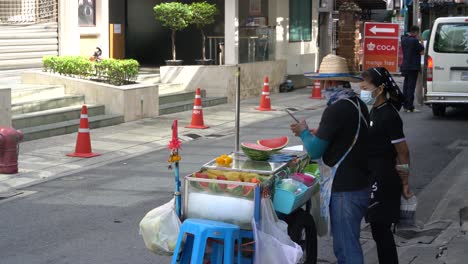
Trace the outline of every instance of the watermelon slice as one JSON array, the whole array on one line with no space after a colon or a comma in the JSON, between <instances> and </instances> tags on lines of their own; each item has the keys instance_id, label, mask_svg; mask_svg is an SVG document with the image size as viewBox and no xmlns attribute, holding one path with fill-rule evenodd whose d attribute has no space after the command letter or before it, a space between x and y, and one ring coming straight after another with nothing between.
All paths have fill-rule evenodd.
<instances>
[{"instance_id":1,"label":"watermelon slice","mask_svg":"<svg viewBox=\"0 0 468 264\"><path fill-rule=\"evenodd\" d=\"M254 193L255 187L253 186L243 186L243 196L248 198L252 198L254 197Z\"/></svg>"},{"instance_id":2,"label":"watermelon slice","mask_svg":"<svg viewBox=\"0 0 468 264\"><path fill-rule=\"evenodd\" d=\"M230 193L236 196L242 197L243 193L243 186L238 184L231 184L227 185L227 190Z\"/></svg>"},{"instance_id":3,"label":"watermelon slice","mask_svg":"<svg viewBox=\"0 0 468 264\"><path fill-rule=\"evenodd\" d=\"M241 143L241 148L245 155L249 157L250 159L260 161L264 161L268 160L273 149L257 144L253 143L252 143Z\"/></svg>"},{"instance_id":4,"label":"watermelon slice","mask_svg":"<svg viewBox=\"0 0 468 264\"><path fill-rule=\"evenodd\" d=\"M227 187L227 184L224 184L218 183L218 187L223 191L225 191ZM226 181L228 180L225 176L221 175L222 176L217 176L217 180L222 180Z\"/></svg>"},{"instance_id":5,"label":"watermelon slice","mask_svg":"<svg viewBox=\"0 0 468 264\"><path fill-rule=\"evenodd\" d=\"M257 143L262 146L269 148L270 148L274 151L278 151L282 149L288 145L288 142L289 140L287 136L283 136L283 137L274 138L262 139L258 140Z\"/></svg>"},{"instance_id":6,"label":"watermelon slice","mask_svg":"<svg viewBox=\"0 0 468 264\"><path fill-rule=\"evenodd\" d=\"M194 176L197 178L201 178L208 179L210 178L207 174L196 172L198 173L194 173ZM197 182L200 187L204 189L208 189L209 187L209 183L207 182Z\"/></svg>"}]
</instances>

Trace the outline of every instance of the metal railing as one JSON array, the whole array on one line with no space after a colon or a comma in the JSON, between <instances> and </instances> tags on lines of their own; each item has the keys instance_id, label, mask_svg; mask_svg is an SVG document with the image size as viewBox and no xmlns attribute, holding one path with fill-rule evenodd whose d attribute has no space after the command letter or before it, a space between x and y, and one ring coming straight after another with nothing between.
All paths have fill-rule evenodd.
<instances>
[{"instance_id":1,"label":"metal railing","mask_svg":"<svg viewBox=\"0 0 468 264\"><path fill-rule=\"evenodd\" d=\"M207 37L208 41L208 59L214 60L213 61L215 65L220 65L224 64L224 37L222 36L209 36Z\"/></svg>"},{"instance_id":2,"label":"metal railing","mask_svg":"<svg viewBox=\"0 0 468 264\"><path fill-rule=\"evenodd\" d=\"M239 28L239 63L247 63L274 60L275 58L275 43L276 45L275 32L276 32L274 27L246 27L244 28ZM224 44L225 38L222 36L208 36L208 58L213 60L215 65L219 65L224 64Z\"/></svg>"},{"instance_id":3,"label":"metal railing","mask_svg":"<svg viewBox=\"0 0 468 264\"><path fill-rule=\"evenodd\" d=\"M0 0L0 24L31 24L49 22L56 22L58 18L58 0Z\"/></svg>"},{"instance_id":4,"label":"metal railing","mask_svg":"<svg viewBox=\"0 0 468 264\"><path fill-rule=\"evenodd\" d=\"M275 58L276 35L275 27L241 27L239 30L240 34L239 47L239 63L249 63L254 62L274 60Z\"/></svg>"}]
</instances>

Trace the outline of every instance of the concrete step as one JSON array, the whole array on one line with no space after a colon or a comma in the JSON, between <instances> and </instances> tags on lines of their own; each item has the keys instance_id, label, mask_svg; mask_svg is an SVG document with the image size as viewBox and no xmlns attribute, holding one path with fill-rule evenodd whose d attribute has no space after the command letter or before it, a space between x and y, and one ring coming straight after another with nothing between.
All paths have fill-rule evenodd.
<instances>
[{"instance_id":1,"label":"concrete step","mask_svg":"<svg viewBox=\"0 0 468 264\"><path fill-rule=\"evenodd\" d=\"M32 140L66 134L72 133L76 133L78 131L79 125L80 120L78 119L56 123L38 126L25 128L20 130L24 133L24 137L23 141L27 141ZM123 115L111 115L106 115L89 116L89 121L89 127L92 129L103 127L116 125L124 122L124 118Z\"/></svg>"},{"instance_id":2,"label":"concrete step","mask_svg":"<svg viewBox=\"0 0 468 264\"><path fill-rule=\"evenodd\" d=\"M54 98L64 96L64 90L65 90L64 86L58 85L32 85L16 84L11 87L12 89L11 95L12 97L12 103L17 103L36 100L41 100L50 98Z\"/></svg>"},{"instance_id":3,"label":"concrete step","mask_svg":"<svg viewBox=\"0 0 468 264\"><path fill-rule=\"evenodd\" d=\"M159 101L160 105L174 103L179 102L192 100L192 102L195 98L195 91L187 91L185 92L181 92L168 94L160 95L159 97ZM206 97L206 95L205 91L202 91L202 98Z\"/></svg>"},{"instance_id":4,"label":"concrete step","mask_svg":"<svg viewBox=\"0 0 468 264\"><path fill-rule=\"evenodd\" d=\"M57 97L44 100L39 100L29 101L17 103L12 104L11 110L13 115L17 115L35 112L39 111L50 110L55 108L59 108L71 106L84 105L84 96L80 95L69 95L67 96Z\"/></svg>"},{"instance_id":5,"label":"concrete step","mask_svg":"<svg viewBox=\"0 0 468 264\"><path fill-rule=\"evenodd\" d=\"M12 126L17 129L20 129L38 126L56 123L73 120L80 120L81 110L82 106L78 105L79 106L74 106L64 107L41 111L36 112L17 115L13 116L12 121ZM104 105L88 105L88 116L96 116L105 114L105 109Z\"/></svg>"},{"instance_id":6,"label":"concrete step","mask_svg":"<svg viewBox=\"0 0 468 264\"><path fill-rule=\"evenodd\" d=\"M172 94L176 93L185 92L185 88L183 84L173 83L158 83L159 96L168 94Z\"/></svg>"},{"instance_id":7,"label":"concrete step","mask_svg":"<svg viewBox=\"0 0 468 264\"><path fill-rule=\"evenodd\" d=\"M147 83L156 84L160 83L161 79L160 74L158 73L141 73L138 75L137 82L142 83Z\"/></svg>"},{"instance_id":8,"label":"concrete step","mask_svg":"<svg viewBox=\"0 0 468 264\"><path fill-rule=\"evenodd\" d=\"M159 115L163 115L168 114L192 110L194 105L194 100L185 100L187 101L182 101L164 104L160 104L159 113ZM214 97L212 98L202 98L202 106L204 107L208 107L227 103L227 97Z\"/></svg>"}]
</instances>

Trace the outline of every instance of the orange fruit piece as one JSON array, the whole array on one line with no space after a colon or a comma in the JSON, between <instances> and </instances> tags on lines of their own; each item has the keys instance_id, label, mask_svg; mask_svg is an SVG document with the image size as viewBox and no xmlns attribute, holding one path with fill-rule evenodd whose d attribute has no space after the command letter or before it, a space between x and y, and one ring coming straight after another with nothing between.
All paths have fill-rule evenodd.
<instances>
[{"instance_id":1,"label":"orange fruit piece","mask_svg":"<svg viewBox=\"0 0 468 264\"><path fill-rule=\"evenodd\" d=\"M232 163L232 158L228 156L224 158L225 164L227 164L227 165Z\"/></svg>"},{"instance_id":2,"label":"orange fruit piece","mask_svg":"<svg viewBox=\"0 0 468 264\"><path fill-rule=\"evenodd\" d=\"M221 157L217 157L219 158L216 158L216 163L220 165L224 165L225 163L225 159Z\"/></svg>"},{"instance_id":3,"label":"orange fruit piece","mask_svg":"<svg viewBox=\"0 0 468 264\"><path fill-rule=\"evenodd\" d=\"M252 178L251 182L254 183L259 183L259 180L256 178Z\"/></svg>"}]
</instances>

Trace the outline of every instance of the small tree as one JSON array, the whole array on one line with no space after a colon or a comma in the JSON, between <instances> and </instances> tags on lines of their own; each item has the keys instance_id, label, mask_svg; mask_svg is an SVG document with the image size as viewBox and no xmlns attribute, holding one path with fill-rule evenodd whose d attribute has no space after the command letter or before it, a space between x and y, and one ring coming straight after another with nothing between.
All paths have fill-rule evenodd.
<instances>
[{"instance_id":1,"label":"small tree","mask_svg":"<svg viewBox=\"0 0 468 264\"><path fill-rule=\"evenodd\" d=\"M192 16L191 11L188 5L178 2L171 2L167 3L162 3L157 5L153 8L155 15L155 19L161 22L163 26L168 27L172 32L171 36L172 42L172 54L173 60L176 60L176 55L175 36L176 32L185 28L189 26Z\"/></svg>"},{"instance_id":2,"label":"small tree","mask_svg":"<svg viewBox=\"0 0 468 264\"><path fill-rule=\"evenodd\" d=\"M195 2L190 5L190 7L192 14L192 19L191 23L195 25L201 31L202 37L202 52L203 60L206 60L206 52L205 45L206 37L203 28L207 25L211 24L215 22L214 16L218 14L218 10L215 4L210 4L206 2Z\"/></svg>"}]
</instances>

